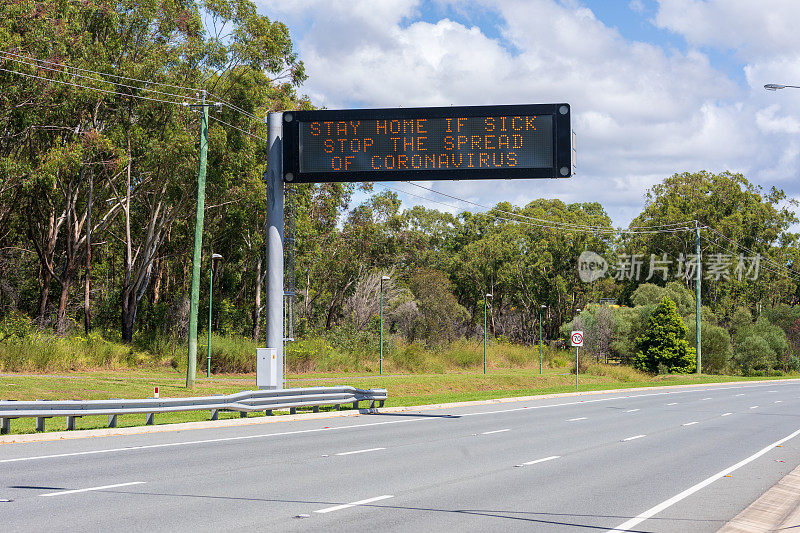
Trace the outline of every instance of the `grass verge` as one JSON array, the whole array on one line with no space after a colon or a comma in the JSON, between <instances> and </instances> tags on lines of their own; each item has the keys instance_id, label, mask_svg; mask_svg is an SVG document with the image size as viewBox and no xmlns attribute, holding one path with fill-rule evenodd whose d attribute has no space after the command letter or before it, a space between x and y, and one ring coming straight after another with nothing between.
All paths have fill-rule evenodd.
<instances>
[{"instance_id":1,"label":"grass verge","mask_svg":"<svg viewBox=\"0 0 800 533\"><path fill-rule=\"evenodd\" d=\"M354 373L317 374L289 374L288 387L348 385L364 388L385 388L390 392L386 406L404 406L482 400L507 397L540 395L575 391L575 376L561 369L546 369L540 376L538 369L492 369L488 375L473 372L418 374L367 375ZM144 398L153 396L153 387L159 386L161 397L182 397L232 393L255 388L255 377L251 374L228 374L207 378L199 376L194 389L186 389L184 373L167 369L148 369L69 373L62 375L0 374L0 400ZM589 367L589 371L579 377L581 391L673 385L695 384L774 379L799 378L798 373L778 378L746 378L739 376L698 375L649 376L628 368L594 364ZM209 420L209 411L196 412L160 414L155 417L156 424ZM104 415L77 419L77 429L106 428L107 419ZM34 433L35 419L17 419L12 422L12 434ZM144 425L145 414L118 416L118 428ZM47 421L47 431L60 431L66 428L66 418L54 418ZM238 413L220 413L220 419L240 417ZM263 413L254 413L249 416L264 416Z\"/></svg>"}]
</instances>

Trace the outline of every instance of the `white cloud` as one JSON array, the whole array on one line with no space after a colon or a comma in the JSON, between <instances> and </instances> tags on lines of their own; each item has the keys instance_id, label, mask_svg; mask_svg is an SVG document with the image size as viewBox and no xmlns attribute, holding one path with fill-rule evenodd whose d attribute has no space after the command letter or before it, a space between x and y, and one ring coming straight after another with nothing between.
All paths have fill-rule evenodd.
<instances>
[{"instance_id":1,"label":"white cloud","mask_svg":"<svg viewBox=\"0 0 800 533\"><path fill-rule=\"evenodd\" d=\"M652 43L626 41L617 29L608 27L576 0L480 0L480 7L497 15L502 24L492 32L447 18L431 21L420 20L421 2L412 0L390 2L318 0L291 2L260 0L263 12L298 29L297 45L310 77L304 88L315 104L330 107L378 107L520 103L569 102L573 110L573 126L578 136L578 175L570 180L436 182L434 188L487 205L506 200L520 205L540 197L557 197L569 202L601 201L617 224L625 224L641 209L644 190L675 172L742 170L750 180L782 181L788 188L799 167L797 149L775 141L800 129L800 91L795 99L763 91L763 80L780 81L793 73L800 82L800 62L794 50L800 50L800 36L787 29L800 10L800 2L660 0L655 24L683 35L691 46L684 53ZM713 65L701 46L735 48L744 59L748 87L742 87ZM437 0L437 5L452 5L456 13L466 7L466 0ZM487 36L499 32L503 40Z\"/></svg>"},{"instance_id":2,"label":"white cloud","mask_svg":"<svg viewBox=\"0 0 800 533\"><path fill-rule=\"evenodd\" d=\"M800 34L797 30L797 22L800 17L800 3L794 0L659 0L659 8L654 21L657 25L683 35L690 44L729 48L738 51L744 58L769 57L779 53L800 49Z\"/></svg>"}]
</instances>

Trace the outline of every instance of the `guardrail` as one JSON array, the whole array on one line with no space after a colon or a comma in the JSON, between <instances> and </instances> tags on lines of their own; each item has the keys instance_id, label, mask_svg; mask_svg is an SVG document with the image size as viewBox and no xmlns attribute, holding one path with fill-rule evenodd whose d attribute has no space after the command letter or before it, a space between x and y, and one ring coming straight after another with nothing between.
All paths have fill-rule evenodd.
<instances>
[{"instance_id":1,"label":"guardrail","mask_svg":"<svg viewBox=\"0 0 800 533\"><path fill-rule=\"evenodd\" d=\"M238 411L243 418L250 412L265 411L268 416L275 410L288 410L292 415L300 407L311 407L314 412L318 412L320 406L333 406L338 410L345 404L351 404L357 410L361 401L370 401L370 408L374 408L377 401L381 407L388 396L386 389L363 390L348 386L333 387L317 387L276 390L245 391L228 395L181 398L164 398L54 401L48 400L22 401L5 400L0 402L0 433L9 434L11 419L36 417L36 431L45 431L45 419L56 417L67 417L67 430L75 430L75 420L84 416L99 415L108 415L108 427L117 427L117 415L146 413L145 425L152 425L156 413L211 410L211 420L217 420L219 411Z\"/></svg>"}]
</instances>

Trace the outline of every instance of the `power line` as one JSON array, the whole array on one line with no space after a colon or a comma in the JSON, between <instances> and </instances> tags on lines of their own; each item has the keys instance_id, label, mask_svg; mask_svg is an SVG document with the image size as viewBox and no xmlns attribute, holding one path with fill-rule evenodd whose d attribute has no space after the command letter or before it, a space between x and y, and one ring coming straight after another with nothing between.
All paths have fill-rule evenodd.
<instances>
[{"instance_id":1,"label":"power line","mask_svg":"<svg viewBox=\"0 0 800 533\"><path fill-rule=\"evenodd\" d=\"M754 251L740 244L735 242L711 226L703 226L704 229L709 229L734 246L747 252L752 255L759 255L779 269L785 270L793 275L796 275L800 276L800 273L786 266L781 264L766 256L762 256Z\"/></svg>"},{"instance_id":2,"label":"power line","mask_svg":"<svg viewBox=\"0 0 800 533\"><path fill-rule=\"evenodd\" d=\"M140 95L136 95L117 92L78 84L66 81L53 79L14 70L7 69L0 67L0 71L2 71L38 79L50 82L58 83L84 89L91 90L113 95L147 100L176 105L182 105L182 102L169 101L161 99L148 97Z\"/></svg>"},{"instance_id":3,"label":"power line","mask_svg":"<svg viewBox=\"0 0 800 533\"><path fill-rule=\"evenodd\" d=\"M267 142L270 141L268 139L249 132L243 129L239 128L220 119L214 116L209 114L209 118L210 118L226 126L230 127L248 135L257 139Z\"/></svg>"},{"instance_id":4,"label":"power line","mask_svg":"<svg viewBox=\"0 0 800 533\"><path fill-rule=\"evenodd\" d=\"M30 57L5 51L0 51L0 53L6 54L12 56L52 65L61 66L65 68L71 69L94 74L143 83L151 83L167 87L175 88L194 93L201 89L192 88L175 85L159 82L155 82L113 74L105 73L82 68L74 67L68 65Z\"/></svg>"},{"instance_id":5,"label":"power line","mask_svg":"<svg viewBox=\"0 0 800 533\"><path fill-rule=\"evenodd\" d=\"M638 231L626 230L616 230L599 226L593 226L573 223L548 220L506 211L491 207L432 189L412 182L408 182L413 186L465 203L490 210L494 210L508 215L544 223L560 225L566 228L579 229L610 233L639 233ZM675 227L677 229L694 229L687 227L692 222L679 222L662 225L636 227L632 230L649 230L648 232L658 229L663 229ZM683 227L677 228L679 226L687 226Z\"/></svg>"},{"instance_id":6,"label":"power line","mask_svg":"<svg viewBox=\"0 0 800 533\"><path fill-rule=\"evenodd\" d=\"M588 226L566 226L554 225L561 223L530 217L521 216L524 218L532 219L543 223L534 223L525 221L506 218L495 215L492 211L518 216L514 213L511 213L496 209L486 208L490 210L484 214L501 221L520 224L528 226L558 230L569 232L600 233L611 234L621 233L632 234L674 233L677 231L686 231L694 228L685 228L642 230L633 231L629 230L617 230L613 228L608 228ZM380 183L379 186L431 202L446 206L456 210L460 208L451 204L434 200L400 189L396 189L387 185ZM480 204L475 204L484 207Z\"/></svg>"},{"instance_id":7,"label":"power line","mask_svg":"<svg viewBox=\"0 0 800 533\"><path fill-rule=\"evenodd\" d=\"M55 68L47 67L11 58L4 58L4 59L30 66L36 68L72 76L102 83L113 83L118 86L136 90L148 91L153 93L185 100L188 99L183 95L161 91L144 87L139 87L106 80L80 74L63 71ZM196 97L192 97L193 101L198 99ZM4 54L5 52L0 51L0 55Z\"/></svg>"},{"instance_id":8,"label":"power line","mask_svg":"<svg viewBox=\"0 0 800 533\"><path fill-rule=\"evenodd\" d=\"M789 279L800 282L800 278L795 277L793 271L785 270L783 271L770 268L769 264L765 265L761 264L760 267L763 270L784 278ZM716 245L725 250L730 252L731 250L727 248L721 243L717 240L707 236L701 234L701 238L705 239L709 243ZM769 259L759 254L755 254L760 258Z\"/></svg>"},{"instance_id":9,"label":"power line","mask_svg":"<svg viewBox=\"0 0 800 533\"><path fill-rule=\"evenodd\" d=\"M164 83L144 80L75 67L64 64L38 59L10 52L0 51L0 57L6 55L11 57L3 57L4 59L16 62L37 68L56 72L67 75L86 79L103 83L113 83L121 87L151 92L184 100L189 99L197 101L199 100L195 93L202 89L197 89ZM107 76L113 78L163 86L175 88L190 92L195 94L189 96L161 91L147 87L139 87L83 75L54 68L43 66L37 63L42 63L59 67L102 76ZM256 120L261 120L259 117L241 108L214 96L218 99L217 103ZM29 61L18 60L13 57L26 59ZM37 62L32 64L30 61Z\"/></svg>"}]
</instances>

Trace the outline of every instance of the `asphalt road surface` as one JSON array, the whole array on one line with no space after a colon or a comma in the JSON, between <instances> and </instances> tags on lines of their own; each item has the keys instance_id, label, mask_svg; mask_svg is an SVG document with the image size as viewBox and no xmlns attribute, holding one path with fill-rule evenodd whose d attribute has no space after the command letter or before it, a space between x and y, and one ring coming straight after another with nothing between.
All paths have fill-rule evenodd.
<instances>
[{"instance_id":1,"label":"asphalt road surface","mask_svg":"<svg viewBox=\"0 0 800 533\"><path fill-rule=\"evenodd\" d=\"M424 531L618 531L700 532L717 530L800 463L800 382L788 381L602 394L413 412L390 413L175 432L0 445L0 529L4 531Z\"/></svg>"}]
</instances>

